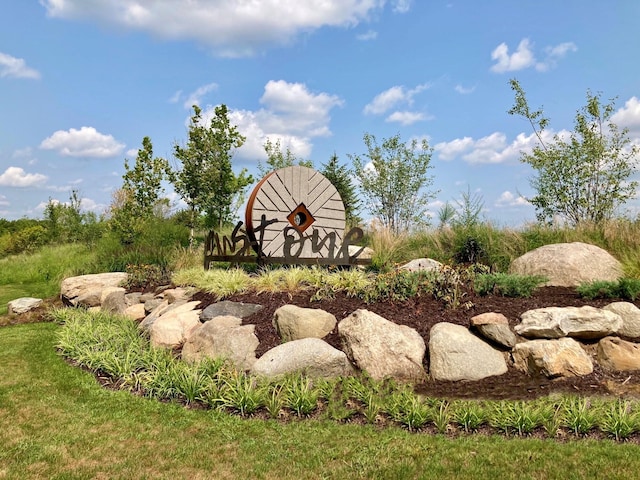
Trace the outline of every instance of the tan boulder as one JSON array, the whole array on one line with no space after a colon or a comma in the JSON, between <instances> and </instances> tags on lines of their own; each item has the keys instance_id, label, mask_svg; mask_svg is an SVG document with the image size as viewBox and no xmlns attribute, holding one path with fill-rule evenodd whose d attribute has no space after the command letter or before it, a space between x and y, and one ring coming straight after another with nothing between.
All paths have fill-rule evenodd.
<instances>
[{"instance_id":1,"label":"tan boulder","mask_svg":"<svg viewBox=\"0 0 640 480\"><path fill-rule=\"evenodd\" d=\"M470 323L471 327L478 331L479 334L490 341L506 348L513 348L517 342L516 336L510 329L508 320L503 314L492 312L487 312L471 318Z\"/></svg>"},{"instance_id":2,"label":"tan boulder","mask_svg":"<svg viewBox=\"0 0 640 480\"><path fill-rule=\"evenodd\" d=\"M617 332L618 335L634 339L640 339L640 309L632 303L628 302L614 302L602 308L605 310L610 311L620 316L622 320L622 325Z\"/></svg>"},{"instance_id":3,"label":"tan boulder","mask_svg":"<svg viewBox=\"0 0 640 480\"><path fill-rule=\"evenodd\" d=\"M280 337L284 342L306 338L322 338L332 332L337 323L335 316L323 310L319 309L304 308L292 305L285 305L274 311L273 325Z\"/></svg>"},{"instance_id":4,"label":"tan boulder","mask_svg":"<svg viewBox=\"0 0 640 480\"><path fill-rule=\"evenodd\" d=\"M615 281L623 275L622 264L606 251L597 246L579 242L546 245L533 250L514 260L510 267L510 273L522 275L540 275L548 278L547 286L563 286L574 287L583 283L598 280Z\"/></svg>"},{"instance_id":5,"label":"tan boulder","mask_svg":"<svg viewBox=\"0 0 640 480\"><path fill-rule=\"evenodd\" d=\"M513 350L514 367L524 372L535 375L541 374L549 378L579 376L587 375L593 372L593 363L588 355L578 342L570 338L562 338L555 340L534 340L517 344Z\"/></svg>"},{"instance_id":6,"label":"tan boulder","mask_svg":"<svg viewBox=\"0 0 640 480\"><path fill-rule=\"evenodd\" d=\"M629 342L616 337L606 337L598 342L597 355L598 363L604 368L609 370L620 371L640 370L640 345L635 343Z\"/></svg>"}]
</instances>

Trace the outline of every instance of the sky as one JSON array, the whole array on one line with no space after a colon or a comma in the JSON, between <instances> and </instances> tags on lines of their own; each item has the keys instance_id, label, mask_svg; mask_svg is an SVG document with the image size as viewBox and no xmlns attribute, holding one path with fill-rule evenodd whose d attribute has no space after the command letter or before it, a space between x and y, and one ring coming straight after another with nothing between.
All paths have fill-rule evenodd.
<instances>
[{"instance_id":1,"label":"sky","mask_svg":"<svg viewBox=\"0 0 640 480\"><path fill-rule=\"evenodd\" d=\"M105 213L115 190L121 186L125 158L132 164L145 136L151 137L155 155L167 158L174 167L173 145L185 143L193 104L199 105L207 119L220 103L228 106L231 120L247 140L234 154L234 170L246 168L257 176L257 164L266 160L263 146L268 138L321 168L335 152L343 165L351 166L350 156L366 154L363 134L373 134L380 142L399 133L403 140L426 139L433 149L430 191L437 192L429 208L434 216L445 202L459 202L465 192L484 202L483 217L497 225L518 226L535 220L535 209L524 199L534 194L529 183L535 171L519 159L535 145L535 136L526 120L506 114L515 101L508 80L518 79L533 109L542 106L550 121L549 134L572 130L576 111L585 105L587 91L601 92L603 101L616 98L613 120L640 144L640 34L640 3L636 0L486 0L4 0L0 7L0 218L41 218L48 200L67 202L72 189L79 192L84 210ZM633 199L620 214L640 214L640 199ZM179 199L168 185L165 193L179 209Z\"/></svg>"}]
</instances>

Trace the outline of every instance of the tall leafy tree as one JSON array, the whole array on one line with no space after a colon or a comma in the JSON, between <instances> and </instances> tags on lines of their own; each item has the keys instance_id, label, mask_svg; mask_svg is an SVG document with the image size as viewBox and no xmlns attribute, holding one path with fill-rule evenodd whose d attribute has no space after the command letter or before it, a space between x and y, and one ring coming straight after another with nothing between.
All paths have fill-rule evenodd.
<instances>
[{"instance_id":1,"label":"tall leafy tree","mask_svg":"<svg viewBox=\"0 0 640 480\"><path fill-rule=\"evenodd\" d=\"M358 224L361 220L358 214L360 206L360 202L358 198L356 188L353 182L353 175L345 165L339 165L338 156L334 153L329 160L327 164L323 164L322 168L320 172L332 183L340 195L344 205L347 224L354 226Z\"/></svg>"},{"instance_id":2,"label":"tall leafy tree","mask_svg":"<svg viewBox=\"0 0 640 480\"><path fill-rule=\"evenodd\" d=\"M182 166L173 174L173 182L176 190L188 206L191 220L191 239L193 239L193 229L199 216L204 215L206 227L211 228L215 227L219 228L233 220L233 206L238 204L238 197L243 195L247 187L254 181L244 168L238 176L232 171L232 152L243 145L245 138L230 122L226 105L222 104L215 108L213 117L208 125L203 123L201 109L194 104L194 113L190 120L187 145L183 146L176 144L174 148L174 156Z\"/></svg>"},{"instance_id":3,"label":"tall leafy tree","mask_svg":"<svg viewBox=\"0 0 640 480\"><path fill-rule=\"evenodd\" d=\"M262 165L261 161L258 165L259 172L262 177L271 172L279 169L295 165L305 166L310 168L314 167L311 160L298 159L293 153L287 145L286 150L282 150L281 142L279 139L274 143L268 138L263 146L267 155L266 165Z\"/></svg>"},{"instance_id":4,"label":"tall leafy tree","mask_svg":"<svg viewBox=\"0 0 640 480\"><path fill-rule=\"evenodd\" d=\"M154 217L157 205L161 200L161 196L163 192L162 182L169 177L170 173L167 159L153 156L153 147L150 137L144 136L141 147L138 151L134 165L130 166L128 160L124 161L125 172L123 176L123 186L114 194L110 209L110 227L117 235L122 244L133 244L141 233L145 223Z\"/></svg>"},{"instance_id":5,"label":"tall leafy tree","mask_svg":"<svg viewBox=\"0 0 640 480\"><path fill-rule=\"evenodd\" d=\"M533 111L529 106L525 93L517 80L511 79L510 85L515 95L515 103L507 113L525 118L530 124L540 143L531 152L522 154L521 161L530 165L538 173L531 179L531 185L537 194L527 200L535 206L538 220L542 222L550 222L559 217L575 225L585 222L600 224L613 216L618 208L635 195L639 182L629 180L632 175L636 171L638 147L631 144L627 129L620 130L611 120L614 110L614 99L605 104L601 102L600 94L592 94L589 90L586 95L586 105L576 112L573 131L566 139L555 134L550 141L544 133L549 122L541 109Z\"/></svg>"},{"instance_id":6,"label":"tall leafy tree","mask_svg":"<svg viewBox=\"0 0 640 480\"><path fill-rule=\"evenodd\" d=\"M428 174L432 152L426 140L419 142L415 139L408 144L402 141L399 134L383 140L379 145L374 135L365 133L363 140L369 152L363 155L351 155L355 174L360 183L360 189L366 201L369 211L381 221L382 225L396 234L429 224L426 214L428 201L436 195L427 189L433 184L433 177Z\"/></svg>"}]
</instances>

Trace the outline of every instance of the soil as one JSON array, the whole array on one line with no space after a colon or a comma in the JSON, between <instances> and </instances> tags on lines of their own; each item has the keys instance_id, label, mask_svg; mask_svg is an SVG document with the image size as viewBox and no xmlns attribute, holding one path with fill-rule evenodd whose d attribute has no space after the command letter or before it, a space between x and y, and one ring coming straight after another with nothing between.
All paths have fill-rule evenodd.
<instances>
[{"instance_id":1,"label":"soil","mask_svg":"<svg viewBox=\"0 0 640 480\"><path fill-rule=\"evenodd\" d=\"M470 308L449 308L442 302L429 295L421 296L400 302L391 301L368 304L362 300L338 294L332 300L310 301L313 292L245 294L232 296L226 300L262 304L263 310L243 320L243 324L256 324L255 333L260 342L257 352L258 357L281 342L272 324L273 313L276 309L287 304L310 308L320 308L335 315L339 321L358 309L366 309L376 313L389 320L415 329L424 339L428 346L430 327L439 322L448 322L469 327L471 317L488 312L500 313L508 317L511 327L517 324L522 313L532 309L553 306L561 307L590 305L596 307L602 307L616 300L612 299L587 300L582 298L572 288L552 287L539 288L530 298L510 298L492 295L479 296L467 291L464 301L473 304ZM531 376L520 372L510 365L506 374L471 382L450 382L429 380L415 387L418 392L430 397L441 398L529 399L554 393L569 392L584 395L640 395L640 371L628 372L607 372L596 365L593 373L587 376L558 379ZM216 301L213 296L200 292L193 299L201 301L200 309ZM340 349L340 341L336 329L323 340ZM590 354L595 354L596 343L584 346ZM428 355L425 355L425 368L428 372ZM640 299L635 304L640 307Z\"/></svg>"}]
</instances>

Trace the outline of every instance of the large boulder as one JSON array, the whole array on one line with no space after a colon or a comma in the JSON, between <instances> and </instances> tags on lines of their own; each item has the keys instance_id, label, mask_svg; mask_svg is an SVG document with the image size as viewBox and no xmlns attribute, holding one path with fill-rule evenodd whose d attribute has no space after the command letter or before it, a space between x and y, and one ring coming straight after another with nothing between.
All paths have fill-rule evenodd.
<instances>
[{"instance_id":1,"label":"large boulder","mask_svg":"<svg viewBox=\"0 0 640 480\"><path fill-rule=\"evenodd\" d=\"M517 334L529 338L545 338L549 339L565 337L571 337L583 339L598 339L616 333L622 325L622 318L613 312L589 306L581 307L548 307L526 311L521 316L521 323L514 328Z\"/></svg>"},{"instance_id":2,"label":"large boulder","mask_svg":"<svg viewBox=\"0 0 640 480\"><path fill-rule=\"evenodd\" d=\"M423 366L423 362L426 346L422 337L413 329L409 327L395 324L372 312L361 309L356 311L338 323L338 332L342 341L343 349L352 363L361 370L366 372L374 379L379 380L389 377L400 380L421 381L425 379L426 375Z\"/></svg>"},{"instance_id":3,"label":"large boulder","mask_svg":"<svg viewBox=\"0 0 640 480\"><path fill-rule=\"evenodd\" d=\"M268 377L276 377L295 372L301 372L312 377L336 377L352 375L354 370L345 353L333 347L321 339L315 338L305 338L284 343L268 351L255 362L252 369L252 374Z\"/></svg>"},{"instance_id":4,"label":"large boulder","mask_svg":"<svg viewBox=\"0 0 640 480\"><path fill-rule=\"evenodd\" d=\"M549 378L561 377L584 376L593 372L593 364L589 356L576 340L566 337L555 340L534 340L517 344L513 350L514 367L524 372L535 375L543 375Z\"/></svg>"},{"instance_id":5,"label":"large boulder","mask_svg":"<svg viewBox=\"0 0 640 480\"><path fill-rule=\"evenodd\" d=\"M628 302L614 302L602 308L604 310L612 312L620 316L622 320L622 326L617 330L617 335L633 339L640 339L640 309L632 303Z\"/></svg>"},{"instance_id":6,"label":"large boulder","mask_svg":"<svg viewBox=\"0 0 640 480\"><path fill-rule=\"evenodd\" d=\"M492 312L488 312L472 317L470 323L472 328L476 329L481 336L502 347L509 349L513 348L517 342L516 336L510 329L508 320L503 314Z\"/></svg>"},{"instance_id":7,"label":"large boulder","mask_svg":"<svg viewBox=\"0 0 640 480\"><path fill-rule=\"evenodd\" d=\"M540 275L548 278L546 286L561 286L574 287L586 282L598 280L615 281L623 275L621 263L600 247L579 242L546 245L535 249L514 260L510 267L510 273L522 275Z\"/></svg>"},{"instance_id":8,"label":"large boulder","mask_svg":"<svg viewBox=\"0 0 640 480\"><path fill-rule=\"evenodd\" d=\"M259 341L255 334L255 325L241 325L242 321L240 318L231 316L220 316L204 323L192 330L191 334L183 346L182 357L185 361L196 362L206 358L229 360L236 368L243 370L249 370L256 361L256 349L259 345Z\"/></svg>"},{"instance_id":9,"label":"large boulder","mask_svg":"<svg viewBox=\"0 0 640 480\"><path fill-rule=\"evenodd\" d=\"M274 312L273 324L281 339L284 342L312 337L317 338L322 338L329 334L335 328L337 321L334 315L320 309L303 308L292 305L284 305Z\"/></svg>"},{"instance_id":10,"label":"large boulder","mask_svg":"<svg viewBox=\"0 0 640 480\"><path fill-rule=\"evenodd\" d=\"M68 305L75 306L91 307L100 306L102 291L109 287L119 287L127 278L127 274L123 272L106 273L94 274L71 277L64 279L61 284L61 298L64 303Z\"/></svg>"},{"instance_id":11,"label":"large boulder","mask_svg":"<svg viewBox=\"0 0 640 480\"><path fill-rule=\"evenodd\" d=\"M222 301L212 304L205 308L201 314L200 319L203 323L219 316L234 316L242 319L252 315L263 309L262 305L241 302L225 301Z\"/></svg>"},{"instance_id":12,"label":"large boulder","mask_svg":"<svg viewBox=\"0 0 640 480\"><path fill-rule=\"evenodd\" d=\"M148 328L149 337L152 345L160 347L174 348L184 344L191 334L194 328L201 325L199 318L201 310L196 308L200 302L196 301L192 301L183 304L172 309L168 309L153 322Z\"/></svg>"},{"instance_id":13,"label":"large boulder","mask_svg":"<svg viewBox=\"0 0 640 480\"><path fill-rule=\"evenodd\" d=\"M640 370L640 345L620 339L616 337L606 337L598 342L597 355L598 363L605 369L617 371L625 371Z\"/></svg>"},{"instance_id":14,"label":"large boulder","mask_svg":"<svg viewBox=\"0 0 640 480\"><path fill-rule=\"evenodd\" d=\"M41 305L43 301L42 299L30 297L22 297L8 302L7 306L9 315L17 315L26 313L31 310Z\"/></svg>"},{"instance_id":15,"label":"large boulder","mask_svg":"<svg viewBox=\"0 0 640 480\"><path fill-rule=\"evenodd\" d=\"M479 380L491 376L501 375L507 372L508 368L503 354L472 334L468 329L462 326L445 322L441 322L431 327L429 344L430 364L430 374L433 379L438 380L456 381L463 380Z\"/></svg>"}]
</instances>

